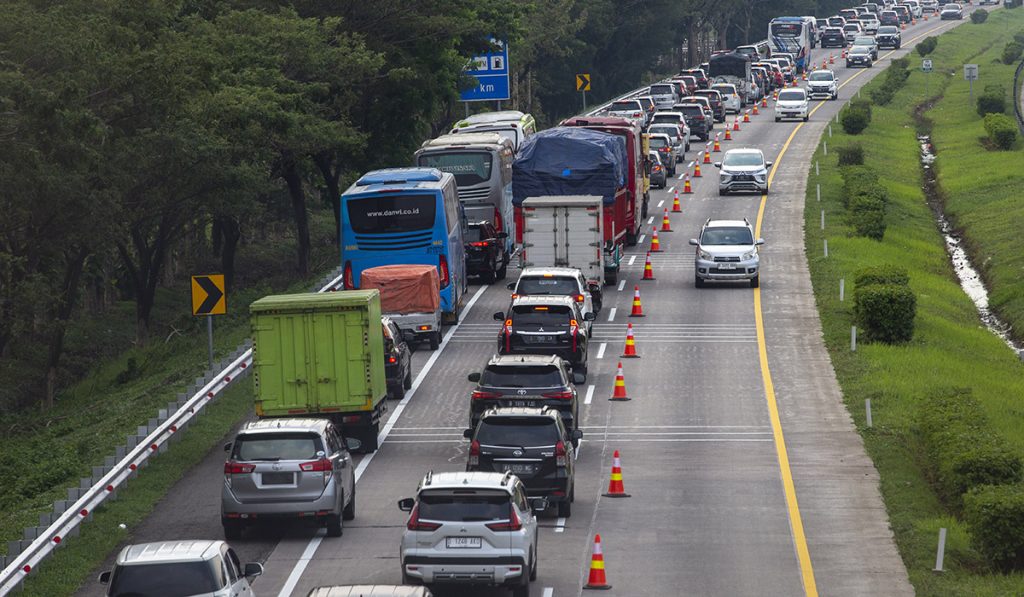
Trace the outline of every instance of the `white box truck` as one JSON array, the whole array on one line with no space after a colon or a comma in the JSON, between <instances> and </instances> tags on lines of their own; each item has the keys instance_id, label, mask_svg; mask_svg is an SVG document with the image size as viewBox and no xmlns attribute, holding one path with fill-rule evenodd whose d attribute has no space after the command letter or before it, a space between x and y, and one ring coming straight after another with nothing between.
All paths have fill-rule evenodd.
<instances>
[{"instance_id":1,"label":"white box truck","mask_svg":"<svg viewBox=\"0 0 1024 597\"><path fill-rule=\"evenodd\" d=\"M546 196L526 198L522 203L523 219L521 262L523 267L570 267L580 269L589 280L598 281L602 284L614 284L618 276L618 263L613 260L606 260L604 252L603 205L601 196Z\"/></svg>"}]
</instances>

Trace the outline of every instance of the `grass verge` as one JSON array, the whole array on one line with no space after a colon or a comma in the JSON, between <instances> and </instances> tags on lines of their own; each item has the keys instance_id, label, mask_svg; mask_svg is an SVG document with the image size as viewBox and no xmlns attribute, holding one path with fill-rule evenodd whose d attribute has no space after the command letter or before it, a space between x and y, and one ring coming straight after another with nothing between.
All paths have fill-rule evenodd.
<instances>
[{"instance_id":1,"label":"grass verge","mask_svg":"<svg viewBox=\"0 0 1024 597\"><path fill-rule=\"evenodd\" d=\"M973 595L980 596L1021 594L1024 589L1024 574L994 574L971 544L969 531L938 500L924 470L924 458L915 436L918 401L932 389L969 385L996 427L1016 447L1024 452L1024 409L1018 398L1024 394L1024 367L1004 343L981 325L974 306L958 285L935 222L923 195L914 107L925 100L925 75L916 70L888 106L872 106L872 124L858 137L845 135L840 126L833 126L833 138L824 138L833 150L826 156L820 145L812 159L820 163L820 176L809 176L805 213L805 240L813 284L826 344L847 404L881 477L881 490L901 554L918 596ZM915 339L904 345L859 344L857 352L850 352L850 328L853 324L852 293L854 273L864 266L894 264L906 268L918 300ZM890 197L886 236L880 243L856 235L843 214L840 177L834 149L856 140L864 146L866 164L878 171ZM932 56L937 69L928 83L930 96L941 96L961 73L963 62L982 62L992 48L999 48L1024 25L1024 11L994 11L985 25L966 24L943 36ZM939 527L949 528L944 574L932 573ZM872 400L874 428L865 428L864 399ZM1020 220L1004 219L1002 233L1015 236ZM839 279L846 279L846 301L839 302ZM882 82L880 76L863 88L863 96ZM820 209L826 210L826 231L820 229ZM822 257L823 240L828 239L829 258ZM815 185L821 184L821 203L816 202ZM954 176L954 169L947 168L944 175Z\"/></svg>"}]
</instances>

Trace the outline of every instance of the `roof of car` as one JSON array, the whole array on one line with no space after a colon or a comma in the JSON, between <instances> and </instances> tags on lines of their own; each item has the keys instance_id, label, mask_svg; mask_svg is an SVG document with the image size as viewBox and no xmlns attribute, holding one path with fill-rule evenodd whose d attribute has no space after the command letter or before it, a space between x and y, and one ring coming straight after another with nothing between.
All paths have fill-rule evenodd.
<instances>
[{"instance_id":1,"label":"roof of car","mask_svg":"<svg viewBox=\"0 0 1024 597\"><path fill-rule=\"evenodd\" d=\"M761 155L764 153L759 149L755 148L734 148L726 151L726 154L731 153L755 153ZM798 88L790 88L793 89L800 89Z\"/></svg>"},{"instance_id":2,"label":"roof of car","mask_svg":"<svg viewBox=\"0 0 1024 597\"><path fill-rule=\"evenodd\" d=\"M741 220L726 220L709 220L705 223L705 227L750 227L749 221Z\"/></svg>"},{"instance_id":3,"label":"roof of car","mask_svg":"<svg viewBox=\"0 0 1024 597\"><path fill-rule=\"evenodd\" d=\"M517 306L522 305L526 306L552 304L559 305L566 305L568 306L575 305L575 301L573 297L561 295L528 295L526 296L519 296L513 299L513 306Z\"/></svg>"},{"instance_id":4,"label":"roof of car","mask_svg":"<svg viewBox=\"0 0 1024 597\"><path fill-rule=\"evenodd\" d=\"M554 355L494 355L486 365L517 366L531 366L553 364L557 364L563 359Z\"/></svg>"},{"instance_id":5,"label":"roof of car","mask_svg":"<svg viewBox=\"0 0 1024 597\"><path fill-rule=\"evenodd\" d=\"M430 489L451 489L480 488L504 490L511 493L513 485L509 481L512 477L510 473L482 472L452 472L428 473L420 483L419 490Z\"/></svg>"},{"instance_id":6,"label":"roof of car","mask_svg":"<svg viewBox=\"0 0 1024 597\"><path fill-rule=\"evenodd\" d=\"M523 269L519 278L533 276L545 276L549 275L554 276L578 276L581 272L578 268L560 267L528 267Z\"/></svg>"},{"instance_id":7,"label":"roof of car","mask_svg":"<svg viewBox=\"0 0 1024 597\"><path fill-rule=\"evenodd\" d=\"M126 546L119 554L117 560L117 566L175 562L200 561L207 560L217 555L223 542L215 540L176 540L130 545Z\"/></svg>"},{"instance_id":8,"label":"roof of car","mask_svg":"<svg viewBox=\"0 0 1024 597\"><path fill-rule=\"evenodd\" d=\"M245 423L239 431L240 434L254 432L281 431L279 432L310 431L323 433L331 423L328 419L312 418L267 418Z\"/></svg>"},{"instance_id":9,"label":"roof of car","mask_svg":"<svg viewBox=\"0 0 1024 597\"><path fill-rule=\"evenodd\" d=\"M305 597L422 597L431 594L427 588L422 586L370 585L352 585L342 586L323 586L312 589Z\"/></svg>"}]
</instances>

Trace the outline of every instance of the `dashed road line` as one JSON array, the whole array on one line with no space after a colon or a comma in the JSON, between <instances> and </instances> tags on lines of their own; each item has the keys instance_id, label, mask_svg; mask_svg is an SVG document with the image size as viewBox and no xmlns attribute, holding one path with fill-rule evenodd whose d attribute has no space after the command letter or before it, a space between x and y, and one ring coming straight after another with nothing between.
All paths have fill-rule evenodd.
<instances>
[{"instance_id":1,"label":"dashed road line","mask_svg":"<svg viewBox=\"0 0 1024 597\"><path fill-rule=\"evenodd\" d=\"M618 285L617 290L617 291L621 292L625 286L626 280L621 280Z\"/></svg>"},{"instance_id":2,"label":"dashed road line","mask_svg":"<svg viewBox=\"0 0 1024 597\"><path fill-rule=\"evenodd\" d=\"M587 405L591 404L593 397L595 389L595 385L589 385L586 392L585 397L584 404Z\"/></svg>"},{"instance_id":3,"label":"dashed road line","mask_svg":"<svg viewBox=\"0 0 1024 597\"><path fill-rule=\"evenodd\" d=\"M614 320L615 315L617 310L618 309L614 307L610 309L608 319L609 322Z\"/></svg>"},{"instance_id":4,"label":"dashed road line","mask_svg":"<svg viewBox=\"0 0 1024 597\"><path fill-rule=\"evenodd\" d=\"M608 343L604 342L599 345L599 347L598 352L596 358L599 359L603 359L607 344Z\"/></svg>"}]
</instances>

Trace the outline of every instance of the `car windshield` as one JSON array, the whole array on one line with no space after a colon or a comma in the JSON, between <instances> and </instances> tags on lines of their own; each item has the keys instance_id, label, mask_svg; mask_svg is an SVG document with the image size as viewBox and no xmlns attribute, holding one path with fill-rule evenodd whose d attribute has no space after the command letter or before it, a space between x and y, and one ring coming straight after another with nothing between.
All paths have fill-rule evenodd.
<instances>
[{"instance_id":1,"label":"car windshield","mask_svg":"<svg viewBox=\"0 0 1024 597\"><path fill-rule=\"evenodd\" d=\"M729 166L761 166L763 162L762 154L755 152L730 152L726 154L723 164Z\"/></svg>"},{"instance_id":2,"label":"car windshield","mask_svg":"<svg viewBox=\"0 0 1024 597\"><path fill-rule=\"evenodd\" d=\"M863 46L852 47L848 55L870 55L870 48Z\"/></svg>"},{"instance_id":3,"label":"car windshield","mask_svg":"<svg viewBox=\"0 0 1024 597\"><path fill-rule=\"evenodd\" d=\"M802 101L806 99L806 96L801 91L797 90L785 90L780 93L778 99L780 101Z\"/></svg>"},{"instance_id":4,"label":"car windshield","mask_svg":"<svg viewBox=\"0 0 1024 597\"><path fill-rule=\"evenodd\" d=\"M529 366L517 365L513 366L507 365L490 365L483 371L479 385L497 387L546 387L563 385L563 380L559 368L553 365L533 365Z\"/></svg>"},{"instance_id":5,"label":"car windshield","mask_svg":"<svg viewBox=\"0 0 1024 597\"><path fill-rule=\"evenodd\" d=\"M554 420L546 416L518 417L493 416L482 419L475 438L480 444L527 447L546 446L554 445L560 439L557 427Z\"/></svg>"},{"instance_id":6,"label":"car windshield","mask_svg":"<svg viewBox=\"0 0 1024 597\"><path fill-rule=\"evenodd\" d=\"M831 72L815 71L817 72L812 72L809 76L809 81L831 81L835 78Z\"/></svg>"},{"instance_id":7,"label":"car windshield","mask_svg":"<svg viewBox=\"0 0 1024 597\"><path fill-rule=\"evenodd\" d=\"M554 327L565 327L569 325L569 320L570 310L567 306L551 305L534 306L532 305L518 305L513 307L514 319L516 324L524 324Z\"/></svg>"},{"instance_id":8,"label":"car windshield","mask_svg":"<svg viewBox=\"0 0 1024 597\"><path fill-rule=\"evenodd\" d=\"M210 562L185 562L163 563L117 566L114 571L110 584L109 596L131 597L146 595L159 595L169 597L184 597L215 592L221 589L224 582L218 576Z\"/></svg>"},{"instance_id":9,"label":"car windshield","mask_svg":"<svg viewBox=\"0 0 1024 597\"><path fill-rule=\"evenodd\" d=\"M510 510L510 495L502 491L470 490L439 490L435 491L425 490L419 494L418 514L421 519L456 522L476 522L508 519Z\"/></svg>"},{"instance_id":10,"label":"car windshield","mask_svg":"<svg viewBox=\"0 0 1024 597\"><path fill-rule=\"evenodd\" d=\"M308 460L316 458L317 452L323 450L319 435L307 433L249 433L240 435L234 442L232 456L234 460L249 461Z\"/></svg>"},{"instance_id":11,"label":"car windshield","mask_svg":"<svg viewBox=\"0 0 1024 597\"><path fill-rule=\"evenodd\" d=\"M723 226L706 228L701 239L700 245L711 246L734 245L753 245L753 240L751 232L748 227L727 227Z\"/></svg>"},{"instance_id":12,"label":"car windshield","mask_svg":"<svg viewBox=\"0 0 1024 597\"><path fill-rule=\"evenodd\" d=\"M559 277L554 276L546 277L539 277L521 277L516 288L516 293L520 295L546 295L571 296L579 293L579 285L575 278L565 276Z\"/></svg>"}]
</instances>

